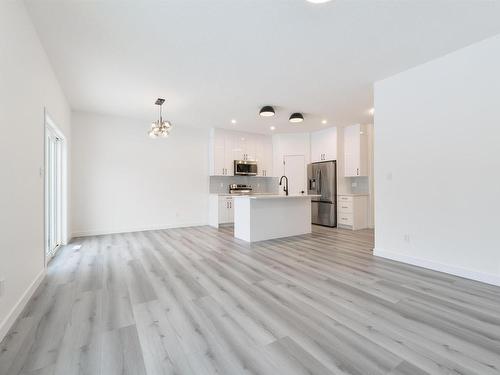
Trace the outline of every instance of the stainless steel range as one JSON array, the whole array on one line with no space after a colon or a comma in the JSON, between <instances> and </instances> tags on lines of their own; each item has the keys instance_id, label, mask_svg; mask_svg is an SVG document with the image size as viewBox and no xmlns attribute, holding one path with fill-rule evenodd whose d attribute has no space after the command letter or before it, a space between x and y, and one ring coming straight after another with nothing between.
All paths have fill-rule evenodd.
<instances>
[{"instance_id":1,"label":"stainless steel range","mask_svg":"<svg viewBox=\"0 0 500 375\"><path fill-rule=\"evenodd\" d=\"M250 185L238 184L230 184L229 187L229 193L231 194L240 195L251 194L252 192L252 188Z\"/></svg>"}]
</instances>

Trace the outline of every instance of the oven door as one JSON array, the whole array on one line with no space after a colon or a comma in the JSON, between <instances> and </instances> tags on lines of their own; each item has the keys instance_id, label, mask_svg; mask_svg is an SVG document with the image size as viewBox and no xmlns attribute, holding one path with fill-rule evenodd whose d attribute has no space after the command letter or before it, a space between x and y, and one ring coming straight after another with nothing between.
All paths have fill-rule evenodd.
<instances>
[{"instance_id":1,"label":"oven door","mask_svg":"<svg viewBox=\"0 0 500 375\"><path fill-rule=\"evenodd\" d=\"M234 163L234 174L237 175L248 175L253 176L257 175L258 171L256 162L243 161L245 160L239 161L235 160Z\"/></svg>"}]
</instances>

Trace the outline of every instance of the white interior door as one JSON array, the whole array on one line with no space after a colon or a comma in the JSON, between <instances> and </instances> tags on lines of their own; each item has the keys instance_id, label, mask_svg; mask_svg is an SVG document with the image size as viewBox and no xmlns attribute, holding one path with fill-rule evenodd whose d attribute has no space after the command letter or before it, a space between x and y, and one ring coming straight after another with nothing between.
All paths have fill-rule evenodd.
<instances>
[{"instance_id":1,"label":"white interior door","mask_svg":"<svg viewBox=\"0 0 500 375\"><path fill-rule=\"evenodd\" d=\"M45 153L45 200L46 244L45 251L47 260L51 258L55 253L57 249L62 243L62 236L63 212L62 208L63 198L63 180L62 176L63 172L63 152L62 139L51 126L46 126Z\"/></svg>"},{"instance_id":2,"label":"white interior door","mask_svg":"<svg viewBox=\"0 0 500 375\"><path fill-rule=\"evenodd\" d=\"M302 194L302 192L306 193L306 172L305 155L284 155L284 175L288 177L289 185L289 195L297 195ZM282 190L284 186L282 184L281 188Z\"/></svg>"}]
</instances>

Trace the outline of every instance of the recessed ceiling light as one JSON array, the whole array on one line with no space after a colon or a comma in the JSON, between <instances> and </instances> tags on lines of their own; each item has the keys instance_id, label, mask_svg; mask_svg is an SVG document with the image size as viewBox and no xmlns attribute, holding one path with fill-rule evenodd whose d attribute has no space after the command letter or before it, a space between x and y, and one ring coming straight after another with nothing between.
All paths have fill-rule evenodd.
<instances>
[{"instance_id":1,"label":"recessed ceiling light","mask_svg":"<svg viewBox=\"0 0 500 375\"><path fill-rule=\"evenodd\" d=\"M266 117L270 117L275 115L275 112L273 107L271 106L265 106L261 108L260 113L259 111L260 116Z\"/></svg>"},{"instance_id":2,"label":"recessed ceiling light","mask_svg":"<svg viewBox=\"0 0 500 375\"><path fill-rule=\"evenodd\" d=\"M231 122L232 124L236 124L238 122L234 119L232 119Z\"/></svg>"},{"instance_id":3,"label":"recessed ceiling light","mask_svg":"<svg viewBox=\"0 0 500 375\"><path fill-rule=\"evenodd\" d=\"M274 131L276 128L275 126L270 126L270 130Z\"/></svg>"},{"instance_id":4,"label":"recessed ceiling light","mask_svg":"<svg viewBox=\"0 0 500 375\"><path fill-rule=\"evenodd\" d=\"M374 114L374 110L375 112L374 108L372 108L369 110L369 114L373 116Z\"/></svg>"},{"instance_id":5,"label":"recessed ceiling light","mask_svg":"<svg viewBox=\"0 0 500 375\"><path fill-rule=\"evenodd\" d=\"M299 123L304 121L304 118L302 114L300 113L294 113L290 116L289 121L289 122L294 123Z\"/></svg>"},{"instance_id":6,"label":"recessed ceiling light","mask_svg":"<svg viewBox=\"0 0 500 375\"><path fill-rule=\"evenodd\" d=\"M327 120L325 119L320 122L323 124L327 124Z\"/></svg>"},{"instance_id":7,"label":"recessed ceiling light","mask_svg":"<svg viewBox=\"0 0 500 375\"><path fill-rule=\"evenodd\" d=\"M314 4L318 4L325 3L330 1L332 0L305 0L307 1Z\"/></svg>"}]
</instances>

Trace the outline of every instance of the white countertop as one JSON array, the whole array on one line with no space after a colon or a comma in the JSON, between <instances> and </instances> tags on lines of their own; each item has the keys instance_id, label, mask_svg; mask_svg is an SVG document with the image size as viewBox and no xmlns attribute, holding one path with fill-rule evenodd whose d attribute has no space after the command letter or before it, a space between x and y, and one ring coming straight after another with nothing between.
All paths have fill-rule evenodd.
<instances>
[{"instance_id":1,"label":"white countertop","mask_svg":"<svg viewBox=\"0 0 500 375\"><path fill-rule=\"evenodd\" d=\"M220 193L210 193L210 195L221 196L228 196L232 197L245 196L253 196L270 195L276 195L276 193L260 193L242 194L238 194Z\"/></svg>"},{"instance_id":2,"label":"white countertop","mask_svg":"<svg viewBox=\"0 0 500 375\"><path fill-rule=\"evenodd\" d=\"M288 195L270 194L262 194L260 195L236 195L233 197L238 198L259 199L288 199L305 198L310 199L316 197L320 197L321 195Z\"/></svg>"},{"instance_id":3,"label":"white countertop","mask_svg":"<svg viewBox=\"0 0 500 375\"><path fill-rule=\"evenodd\" d=\"M367 196L370 194L368 193L339 193L336 195L341 196Z\"/></svg>"}]
</instances>

